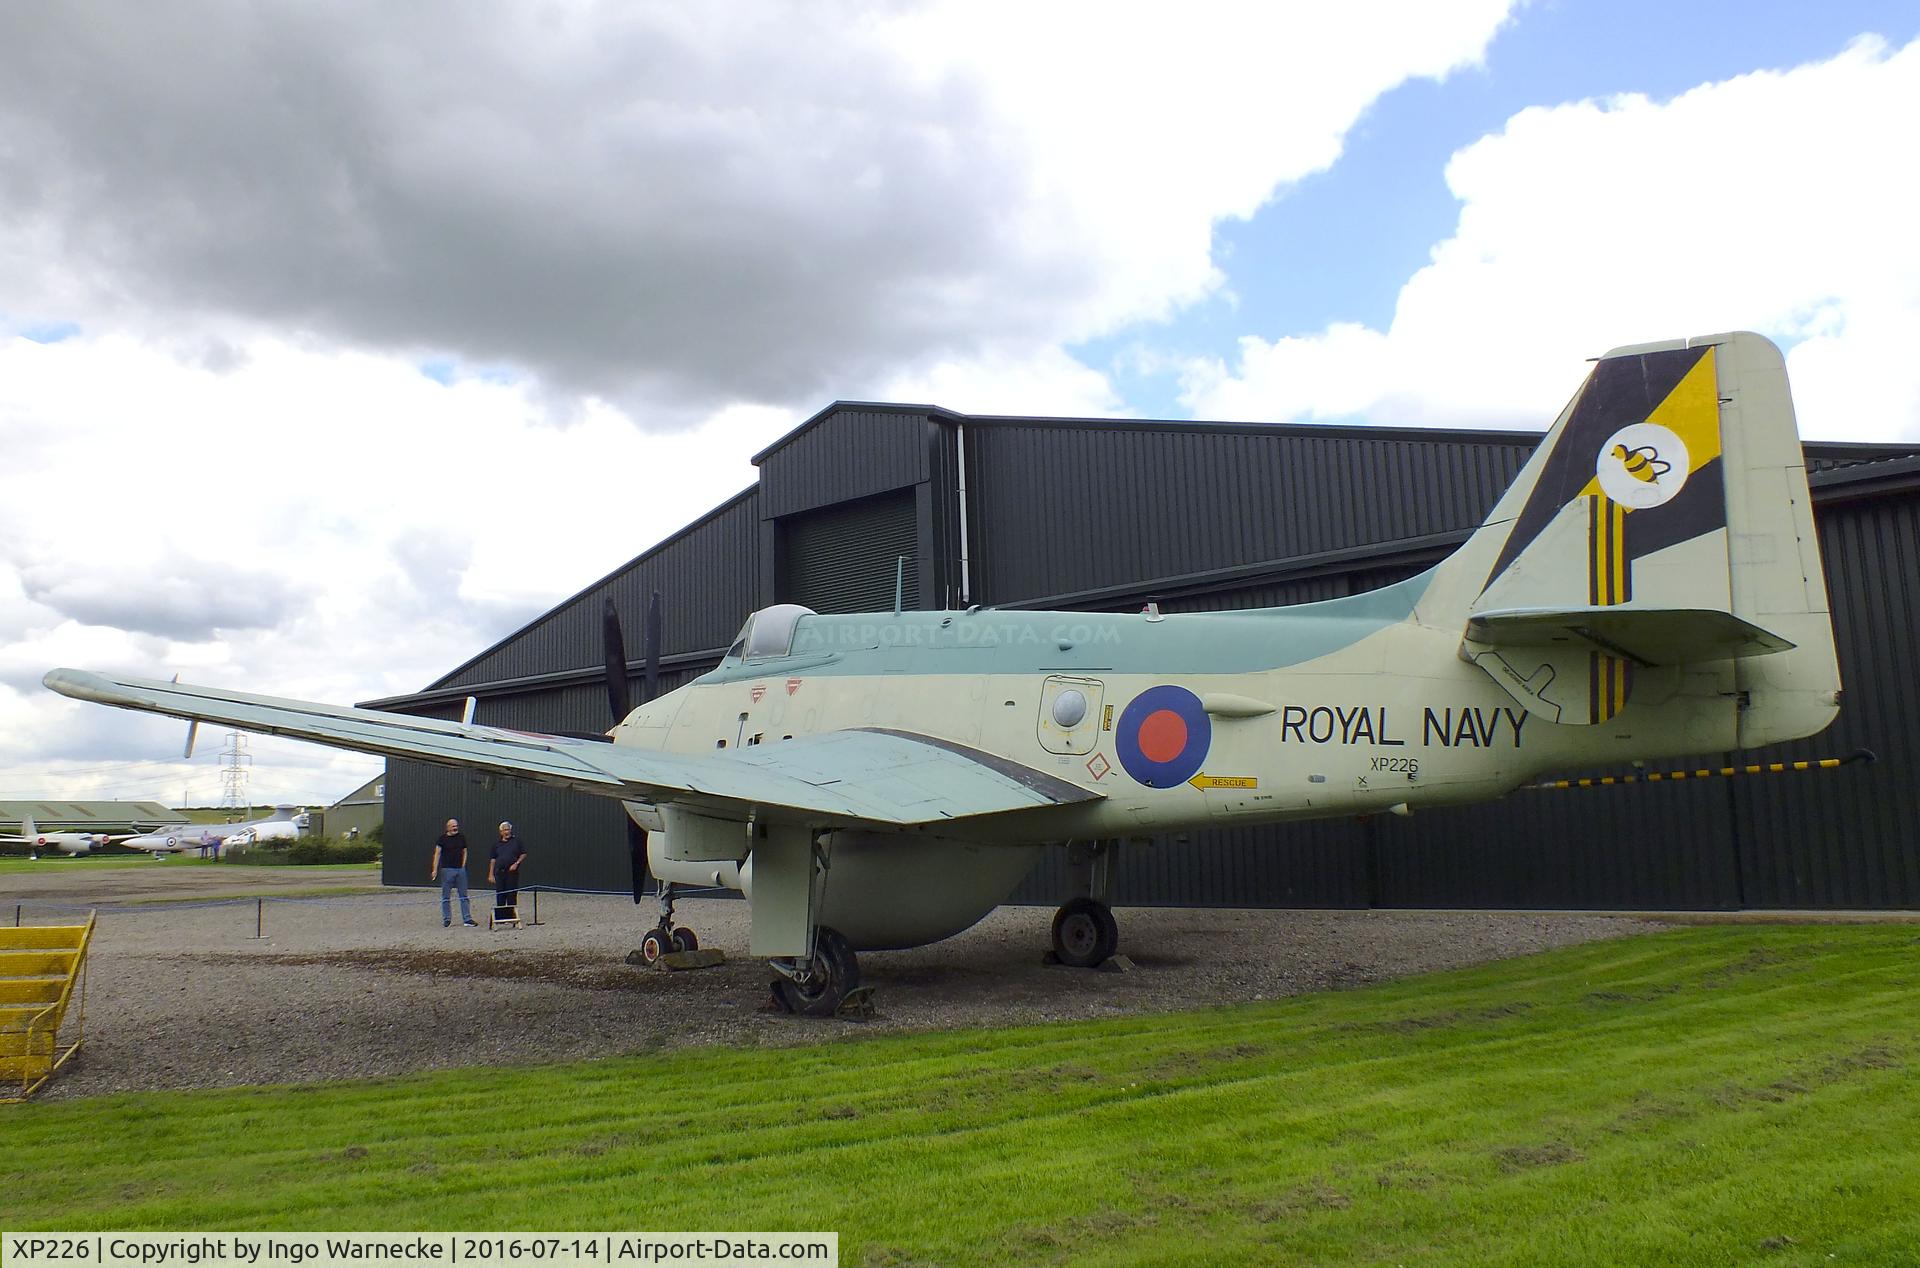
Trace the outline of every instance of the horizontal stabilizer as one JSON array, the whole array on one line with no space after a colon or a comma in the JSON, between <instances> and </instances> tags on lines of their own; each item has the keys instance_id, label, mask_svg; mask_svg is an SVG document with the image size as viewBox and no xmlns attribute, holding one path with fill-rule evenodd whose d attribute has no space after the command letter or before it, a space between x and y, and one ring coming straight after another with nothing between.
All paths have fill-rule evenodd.
<instances>
[{"instance_id":1,"label":"horizontal stabilizer","mask_svg":"<svg viewBox=\"0 0 1920 1268\"><path fill-rule=\"evenodd\" d=\"M1481 611L1469 617L1460 655L1483 670L1531 714L1562 725L1594 725L1611 720L1625 707L1638 681L1676 681L1677 666L1734 661L1791 651L1793 643L1725 610L1576 606L1572 607Z\"/></svg>"},{"instance_id":2,"label":"horizontal stabilizer","mask_svg":"<svg viewBox=\"0 0 1920 1268\"><path fill-rule=\"evenodd\" d=\"M1627 659L1641 665L1674 665L1766 655L1790 650L1795 644L1726 611L1710 609L1638 609L1615 607L1582 607L1546 610L1513 609L1475 613L1467 624L1466 641L1491 647L1541 647L1559 644Z\"/></svg>"}]
</instances>

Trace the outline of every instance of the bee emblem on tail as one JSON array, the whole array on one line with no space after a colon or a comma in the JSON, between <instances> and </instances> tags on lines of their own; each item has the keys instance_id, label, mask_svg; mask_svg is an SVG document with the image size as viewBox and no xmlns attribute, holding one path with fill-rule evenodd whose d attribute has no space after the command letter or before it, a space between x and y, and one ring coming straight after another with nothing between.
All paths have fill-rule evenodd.
<instances>
[{"instance_id":1,"label":"bee emblem on tail","mask_svg":"<svg viewBox=\"0 0 1920 1268\"><path fill-rule=\"evenodd\" d=\"M1657 449L1650 445L1640 446L1629 449L1626 445L1616 443L1609 452L1609 456L1620 462L1629 476L1644 483L1655 483L1671 470L1671 463L1659 458Z\"/></svg>"},{"instance_id":2,"label":"bee emblem on tail","mask_svg":"<svg viewBox=\"0 0 1920 1268\"><path fill-rule=\"evenodd\" d=\"M1694 462L1688 445L1672 428L1648 420L1621 427L1605 437L1594 452L1594 482L1585 491L1599 493L1629 510L1651 509L1671 501L1689 481Z\"/></svg>"}]
</instances>

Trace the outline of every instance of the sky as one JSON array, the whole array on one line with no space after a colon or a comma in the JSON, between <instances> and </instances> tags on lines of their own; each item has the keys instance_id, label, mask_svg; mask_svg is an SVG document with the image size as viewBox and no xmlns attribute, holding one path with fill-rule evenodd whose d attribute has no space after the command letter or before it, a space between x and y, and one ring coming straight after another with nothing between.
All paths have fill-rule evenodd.
<instances>
[{"instance_id":1,"label":"sky","mask_svg":"<svg viewBox=\"0 0 1920 1268\"><path fill-rule=\"evenodd\" d=\"M496 5L189 1L167 6L77 1L0 8L0 797L216 803L219 735L180 761L184 724L65 701L40 687L47 668L68 665L340 703L414 692L754 481L751 454L834 399L901 400L976 412L1532 428L1549 424L1596 354L1621 344L1745 327L1784 347L1805 437L1920 443L1919 12L1912 4L1416 0L1342 4L888 2L776 6L504 0ZM378 760L254 737L249 798L326 805L379 771Z\"/></svg>"}]
</instances>

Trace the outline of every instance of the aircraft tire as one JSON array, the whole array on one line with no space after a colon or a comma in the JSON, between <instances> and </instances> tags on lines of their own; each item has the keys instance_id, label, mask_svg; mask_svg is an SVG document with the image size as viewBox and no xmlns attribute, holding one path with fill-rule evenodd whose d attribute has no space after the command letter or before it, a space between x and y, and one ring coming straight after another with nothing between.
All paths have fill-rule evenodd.
<instances>
[{"instance_id":1,"label":"aircraft tire","mask_svg":"<svg viewBox=\"0 0 1920 1268\"><path fill-rule=\"evenodd\" d=\"M1085 896L1072 899L1060 907L1052 923L1052 945L1054 954L1060 963L1073 967L1094 968L1109 958L1117 951L1118 939L1117 923L1108 905Z\"/></svg>"},{"instance_id":2,"label":"aircraft tire","mask_svg":"<svg viewBox=\"0 0 1920 1268\"><path fill-rule=\"evenodd\" d=\"M856 955L839 931L823 926L817 929L812 971L805 984L782 977L773 986L789 1010L797 1015L833 1017L845 995L859 985L859 973Z\"/></svg>"},{"instance_id":3,"label":"aircraft tire","mask_svg":"<svg viewBox=\"0 0 1920 1268\"><path fill-rule=\"evenodd\" d=\"M640 952L643 963L649 967L656 965L663 956L674 949L670 935L659 929L649 929L641 941Z\"/></svg>"},{"instance_id":4,"label":"aircraft tire","mask_svg":"<svg viewBox=\"0 0 1920 1268\"><path fill-rule=\"evenodd\" d=\"M670 940L672 951L692 951L698 949L699 943L697 936L694 931L686 927L677 927L671 931Z\"/></svg>"}]
</instances>

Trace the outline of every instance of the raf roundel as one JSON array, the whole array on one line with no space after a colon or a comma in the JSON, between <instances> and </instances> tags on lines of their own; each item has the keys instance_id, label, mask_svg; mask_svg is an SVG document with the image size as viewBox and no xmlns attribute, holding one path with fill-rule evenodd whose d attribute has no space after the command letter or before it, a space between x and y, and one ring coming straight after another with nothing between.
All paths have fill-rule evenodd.
<instances>
[{"instance_id":1,"label":"raf roundel","mask_svg":"<svg viewBox=\"0 0 1920 1268\"><path fill-rule=\"evenodd\" d=\"M1122 768L1139 783L1154 788L1172 788L1184 783L1200 770L1209 750L1212 724L1199 698L1185 687L1162 685L1147 689L1126 706L1116 727L1116 745Z\"/></svg>"}]
</instances>

